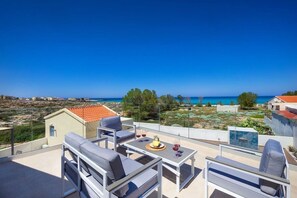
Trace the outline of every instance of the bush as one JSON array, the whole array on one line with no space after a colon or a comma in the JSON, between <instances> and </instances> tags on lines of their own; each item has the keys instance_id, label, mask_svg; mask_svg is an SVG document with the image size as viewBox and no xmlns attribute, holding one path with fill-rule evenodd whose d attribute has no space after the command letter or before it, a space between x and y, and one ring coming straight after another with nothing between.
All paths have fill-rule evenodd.
<instances>
[{"instance_id":1,"label":"bush","mask_svg":"<svg viewBox=\"0 0 297 198\"><path fill-rule=\"evenodd\" d=\"M252 115L249 117L254 118L264 118L264 115L260 114L255 114L257 115Z\"/></svg>"},{"instance_id":2,"label":"bush","mask_svg":"<svg viewBox=\"0 0 297 198\"><path fill-rule=\"evenodd\" d=\"M241 127L245 127L254 128L257 132L258 130L259 134L266 135L275 135L272 132L271 128L265 125L265 124L249 118L248 119L242 122L237 126Z\"/></svg>"},{"instance_id":3,"label":"bush","mask_svg":"<svg viewBox=\"0 0 297 198\"><path fill-rule=\"evenodd\" d=\"M201 104L203 103L199 103L195 106L200 107L204 106Z\"/></svg>"},{"instance_id":4,"label":"bush","mask_svg":"<svg viewBox=\"0 0 297 198\"><path fill-rule=\"evenodd\" d=\"M257 94L250 92L244 92L238 96L238 103L242 109L246 108L250 108L254 106L256 104Z\"/></svg>"},{"instance_id":5,"label":"bush","mask_svg":"<svg viewBox=\"0 0 297 198\"><path fill-rule=\"evenodd\" d=\"M210 102L209 101L206 105L207 107L211 107L212 106Z\"/></svg>"},{"instance_id":6,"label":"bush","mask_svg":"<svg viewBox=\"0 0 297 198\"><path fill-rule=\"evenodd\" d=\"M294 146L288 146L289 151L292 152L296 152L297 150Z\"/></svg>"}]
</instances>

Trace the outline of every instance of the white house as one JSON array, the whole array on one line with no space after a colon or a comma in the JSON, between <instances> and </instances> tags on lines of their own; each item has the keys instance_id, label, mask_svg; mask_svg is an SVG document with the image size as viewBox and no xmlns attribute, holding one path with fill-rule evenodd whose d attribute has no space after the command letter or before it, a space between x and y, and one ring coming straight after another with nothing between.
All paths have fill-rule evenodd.
<instances>
[{"instance_id":1,"label":"white house","mask_svg":"<svg viewBox=\"0 0 297 198\"><path fill-rule=\"evenodd\" d=\"M86 138L91 138L96 137L96 130L101 119L107 117L119 115L117 113L107 107L103 105L94 105L92 106L87 106L68 108L64 108L55 112L44 117L45 121L45 127L46 137L48 140L48 145L51 146L59 144L63 142L65 134L69 132L74 132ZM122 123L133 124L133 120L130 118L126 118L122 117Z\"/></svg>"},{"instance_id":2,"label":"white house","mask_svg":"<svg viewBox=\"0 0 297 198\"><path fill-rule=\"evenodd\" d=\"M297 105L297 96L275 96L273 99L268 102L268 109L273 110L284 110L286 109L286 105Z\"/></svg>"}]
</instances>

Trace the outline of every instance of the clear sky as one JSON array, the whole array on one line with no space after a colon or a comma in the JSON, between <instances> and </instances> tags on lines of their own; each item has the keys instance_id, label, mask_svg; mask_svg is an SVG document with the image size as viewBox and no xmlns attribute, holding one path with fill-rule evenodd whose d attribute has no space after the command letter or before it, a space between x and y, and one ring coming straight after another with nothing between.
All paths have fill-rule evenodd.
<instances>
[{"instance_id":1,"label":"clear sky","mask_svg":"<svg viewBox=\"0 0 297 198\"><path fill-rule=\"evenodd\" d=\"M195 0L191 1L181 0L96 0L92 1L60 0L42 0L30 1L0 0L0 94L18 96L95 97L122 97L132 88L153 89L160 95L169 93L173 95L181 94L185 96L236 96L245 91L251 91L261 95L277 95L287 91L297 89L297 1L252 0Z\"/></svg>"}]
</instances>

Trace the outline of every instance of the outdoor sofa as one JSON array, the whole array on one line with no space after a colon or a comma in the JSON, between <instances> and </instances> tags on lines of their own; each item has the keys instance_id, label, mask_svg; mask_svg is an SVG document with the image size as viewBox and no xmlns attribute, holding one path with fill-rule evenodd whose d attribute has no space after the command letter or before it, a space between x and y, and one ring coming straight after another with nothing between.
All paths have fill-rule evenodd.
<instances>
[{"instance_id":1,"label":"outdoor sofa","mask_svg":"<svg viewBox=\"0 0 297 198\"><path fill-rule=\"evenodd\" d=\"M236 197L258 198L275 197L285 197L290 198L290 182L288 176L288 163L280 143L277 141L270 139L266 143L262 154L253 150L248 149L244 149L241 147L226 145L220 145L220 155L215 158L206 157L206 163L204 171L205 183L205 197L208 197L208 186L210 185L221 191ZM259 168L252 167L247 165L222 156L222 148L225 147L247 153L261 156L261 159Z\"/></svg>"},{"instance_id":2,"label":"outdoor sofa","mask_svg":"<svg viewBox=\"0 0 297 198\"><path fill-rule=\"evenodd\" d=\"M118 144L128 141L128 140L135 139L136 135L136 126L122 123L121 120L120 116L111 116L113 117L109 117L101 119L99 123L99 127L97 129L97 138L106 137L107 137L109 142L113 143L115 152ZM123 127L129 127L133 129L132 131L125 130Z\"/></svg>"},{"instance_id":3,"label":"outdoor sofa","mask_svg":"<svg viewBox=\"0 0 297 198\"><path fill-rule=\"evenodd\" d=\"M107 148L107 138L98 139L92 142L74 133L71 132L66 135L62 147L61 173L62 181L62 197L66 196L76 191L79 193L80 197L101 197L105 198L116 197L145 197L157 190L158 192L156 196L160 198L162 195L161 189L162 167L162 158L157 158L144 165L127 157ZM73 184L74 188L65 192L65 181L64 176ZM98 146L100 141L105 141L105 148L104 148ZM152 169L156 166L156 170Z\"/></svg>"}]
</instances>

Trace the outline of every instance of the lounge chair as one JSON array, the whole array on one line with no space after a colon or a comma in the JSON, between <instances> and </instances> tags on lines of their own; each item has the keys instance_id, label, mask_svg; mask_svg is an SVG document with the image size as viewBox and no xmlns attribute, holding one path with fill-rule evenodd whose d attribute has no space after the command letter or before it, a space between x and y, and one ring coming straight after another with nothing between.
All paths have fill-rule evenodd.
<instances>
[{"instance_id":1,"label":"lounge chair","mask_svg":"<svg viewBox=\"0 0 297 198\"><path fill-rule=\"evenodd\" d=\"M254 198L279 197L285 197L290 198L290 183L287 172L288 168L288 163L282 148L279 142L271 139L266 143L262 154L249 149L244 149L241 147L220 145L220 155L215 158L206 157L206 161L204 173L205 181L205 197L208 197L208 186L210 185L219 190L235 197L250 197ZM253 153L261 156L261 159L259 168L252 167L222 156L222 148L226 147L247 153Z\"/></svg>"},{"instance_id":2,"label":"lounge chair","mask_svg":"<svg viewBox=\"0 0 297 198\"><path fill-rule=\"evenodd\" d=\"M119 144L125 142L132 139L135 139L136 131L136 126L134 125L123 124L121 121L120 116L112 116L114 117L109 117L101 119L100 123L99 121L99 126L97 129L97 138L107 137L109 142L112 142L114 146L114 150L116 151L118 143ZM122 126L134 128L133 129L133 131L131 131L123 130Z\"/></svg>"},{"instance_id":3,"label":"lounge chair","mask_svg":"<svg viewBox=\"0 0 297 198\"><path fill-rule=\"evenodd\" d=\"M162 196L161 188L162 170L162 158L157 158L145 165L143 165L116 152L107 148L107 138L98 139L92 142L74 133L68 133L65 137L62 147L62 168L61 173L63 183L62 198L76 191L79 192L80 197L87 197L96 198L101 197L105 198L116 197L134 198L135 197L146 197L157 189L159 198ZM73 184L74 188L66 192L65 191L65 181L64 176ZM105 141L105 148L100 148L95 142ZM67 151L71 155L65 155ZM157 171L152 168L157 167Z\"/></svg>"}]
</instances>

